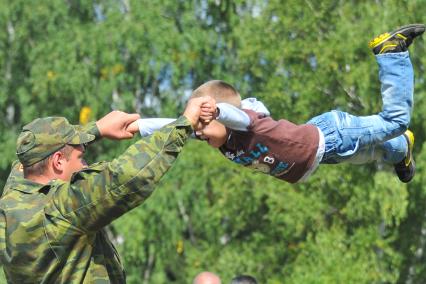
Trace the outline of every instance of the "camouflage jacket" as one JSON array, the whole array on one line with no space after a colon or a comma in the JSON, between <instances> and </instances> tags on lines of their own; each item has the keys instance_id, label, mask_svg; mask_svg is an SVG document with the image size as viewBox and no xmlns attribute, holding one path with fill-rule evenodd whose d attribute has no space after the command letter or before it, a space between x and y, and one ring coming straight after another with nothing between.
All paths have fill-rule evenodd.
<instances>
[{"instance_id":1,"label":"camouflage jacket","mask_svg":"<svg viewBox=\"0 0 426 284\"><path fill-rule=\"evenodd\" d=\"M117 252L103 229L107 225L125 213L139 205L150 196L159 180L173 163L192 131L190 124L184 116L175 122L140 140L127 149L122 155L110 162L100 162L74 174L70 182L54 180L44 186L23 178L15 165L5 187L6 189L0 200L0 261L9 283L125 283L125 274Z\"/></svg>"}]
</instances>

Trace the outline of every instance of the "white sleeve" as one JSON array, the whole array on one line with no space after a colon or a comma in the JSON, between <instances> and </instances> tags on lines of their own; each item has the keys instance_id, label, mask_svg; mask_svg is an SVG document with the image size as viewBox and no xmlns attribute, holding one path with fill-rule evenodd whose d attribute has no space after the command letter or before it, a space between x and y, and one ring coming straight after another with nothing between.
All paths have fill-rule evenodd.
<instances>
[{"instance_id":1,"label":"white sleeve","mask_svg":"<svg viewBox=\"0 0 426 284\"><path fill-rule=\"evenodd\" d=\"M255 112L264 114L266 116L270 116L270 112L269 111L261 101L259 101L255 98L247 98L241 101L241 108L243 109L247 109L255 111Z\"/></svg>"},{"instance_id":2,"label":"white sleeve","mask_svg":"<svg viewBox=\"0 0 426 284\"><path fill-rule=\"evenodd\" d=\"M219 110L219 114L217 118L216 117L217 121L229 128L240 131L247 131L247 129L250 124L250 120L249 116L245 112L238 108L232 105L225 103L217 103L217 107Z\"/></svg>"},{"instance_id":3,"label":"white sleeve","mask_svg":"<svg viewBox=\"0 0 426 284\"><path fill-rule=\"evenodd\" d=\"M150 135L155 131L158 130L164 126L176 120L177 119L169 118L145 118L141 119L138 119L137 122L141 136L144 137Z\"/></svg>"}]
</instances>

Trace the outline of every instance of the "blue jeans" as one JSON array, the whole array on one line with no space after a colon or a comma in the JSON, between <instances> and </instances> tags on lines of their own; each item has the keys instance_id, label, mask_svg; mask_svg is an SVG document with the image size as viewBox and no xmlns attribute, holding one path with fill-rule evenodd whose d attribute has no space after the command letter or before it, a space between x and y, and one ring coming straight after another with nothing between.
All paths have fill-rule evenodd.
<instances>
[{"instance_id":1,"label":"blue jeans","mask_svg":"<svg viewBox=\"0 0 426 284\"><path fill-rule=\"evenodd\" d=\"M334 110L313 118L306 123L317 125L324 135L325 141L325 153L320 163L338 163L342 162L361 163L380 160L390 164L394 164L402 160L407 152L407 142L403 135L409 124L413 103L413 86L414 80L412 67L408 52L382 54L375 56L379 66L379 79L381 83L381 91L383 106L381 113L368 116L355 116L345 112Z\"/></svg>"}]
</instances>

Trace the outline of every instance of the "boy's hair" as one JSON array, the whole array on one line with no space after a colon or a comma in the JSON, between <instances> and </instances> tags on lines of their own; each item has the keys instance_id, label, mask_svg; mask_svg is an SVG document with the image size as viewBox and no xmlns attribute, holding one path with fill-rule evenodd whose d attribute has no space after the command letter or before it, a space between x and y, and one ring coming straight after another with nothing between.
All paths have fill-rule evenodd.
<instances>
[{"instance_id":1,"label":"boy's hair","mask_svg":"<svg viewBox=\"0 0 426 284\"><path fill-rule=\"evenodd\" d=\"M201 85L196 89L192 92L191 98L206 96L209 96L215 99L217 104L222 102L230 104L239 108L241 107L241 97L237 90L231 85L223 81L219 80L211 80Z\"/></svg>"}]
</instances>

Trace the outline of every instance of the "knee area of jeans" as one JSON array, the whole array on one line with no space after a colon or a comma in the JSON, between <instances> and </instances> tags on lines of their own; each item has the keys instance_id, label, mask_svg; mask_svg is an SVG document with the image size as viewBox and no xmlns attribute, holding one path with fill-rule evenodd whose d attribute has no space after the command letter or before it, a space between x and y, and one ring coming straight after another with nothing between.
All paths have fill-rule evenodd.
<instances>
[{"instance_id":1,"label":"knee area of jeans","mask_svg":"<svg viewBox=\"0 0 426 284\"><path fill-rule=\"evenodd\" d=\"M397 137L403 135L408 129L408 125L402 124L400 124L399 127L394 129L391 133L391 134L393 137Z\"/></svg>"},{"instance_id":2,"label":"knee area of jeans","mask_svg":"<svg viewBox=\"0 0 426 284\"><path fill-rule=\"evenodd\" d=\"M408 128L410 123L410 115L402 115L404 116L399 116L389 121L389 120L387 121L395 125L393 126L396 130L397 132L401 132L401 133L405 132Z\"/></svg>"},{"instance_id":3,"label":"knee area of jeans","mask_svg":"<svg viewBox=\"0 0 426 284\"><path fill-rule=\"evenodd\" d=\"M411 111L412 107L410 107L410 111L408 111L405 115L401 115L400 118L401 123L407 126L407 128L410 123L411 119Z\"/></svg>"},{"instance_id":4,"label":"knee area of jeans","mask_svg":"<svg viewBox=\"0 0 426 284\"><path fill-rule=\"evenodd\" d=\"M404 133L407 129L408 130L409 125L410 121L408 118L407 120L405 120L397 121L398 126L398 130L402 133L400 134Z\"/></svg>"}]
</instances>

